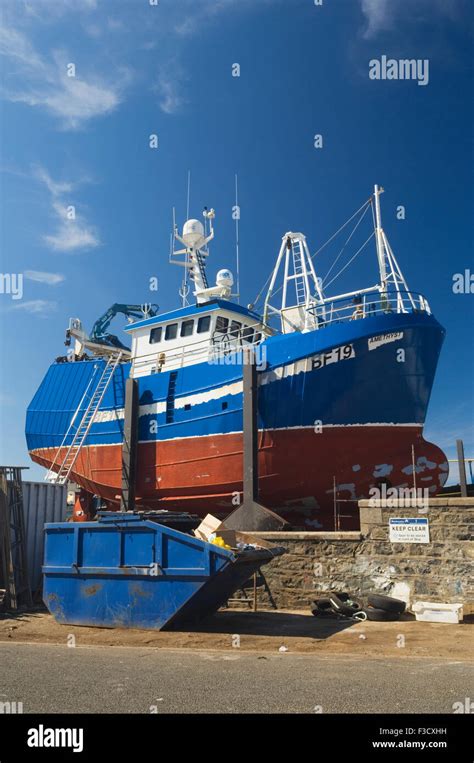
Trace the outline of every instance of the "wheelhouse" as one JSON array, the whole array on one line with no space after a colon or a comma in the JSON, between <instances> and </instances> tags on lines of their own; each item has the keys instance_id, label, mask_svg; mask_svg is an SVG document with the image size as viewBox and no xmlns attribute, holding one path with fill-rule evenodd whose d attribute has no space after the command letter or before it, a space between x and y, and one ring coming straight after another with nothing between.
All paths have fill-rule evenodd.
<instances>
[{"instance_id":1,"label":"wheelhouse","mask_svg":"<svg viewBox=\"0 0 474 763\"><path fill-rule=\"evenodd\" d=\"M200 363L239 351L243 348L258 345L274 332L269 327L264 325L260 316L245 308L225 300L215 300L210 302L180 309L131 324L125 330L132 337L131 355L132 367L131 376L137 377L175 369Z\"/></svg>"}]
</instances>

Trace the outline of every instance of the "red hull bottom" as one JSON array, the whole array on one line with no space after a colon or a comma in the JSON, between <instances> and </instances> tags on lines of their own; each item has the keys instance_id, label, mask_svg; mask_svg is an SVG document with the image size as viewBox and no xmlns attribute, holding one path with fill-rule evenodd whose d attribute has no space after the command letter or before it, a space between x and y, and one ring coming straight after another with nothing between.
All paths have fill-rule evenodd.
<instances>
[{"instance_id":1,"label":"red hull bottom","mask_svg":"<svg viewBox=\"0 0 474 763\"><path fill-rule=\"evenodd\" d=\"M438 447L424 440L421 426L372 426L327 427L321 434L309 429L298 429L267 431L259 433L260 501L280 514L294 526L310 529L335 529L334 483L336 479L340 529L352 529L358 526L357 498L369 497L369 490L385 482L388 486L411 488L413 484L412 445L415 450L416 488L429 490L432 496L445 483L448 473L447 458ZM203 516L209 512L224 519L242 500L242 433L138 444L137 508L167 509L193 512ZM114 507L120 499L121 471L121 445L85 446L80 452L70 478L86 490L100 496ZM57 455L56 448L33 450L30 455L35 462L49 468ZM66 453L64 449L55 462L60 463Z\"/></svg>"}]
</instances>

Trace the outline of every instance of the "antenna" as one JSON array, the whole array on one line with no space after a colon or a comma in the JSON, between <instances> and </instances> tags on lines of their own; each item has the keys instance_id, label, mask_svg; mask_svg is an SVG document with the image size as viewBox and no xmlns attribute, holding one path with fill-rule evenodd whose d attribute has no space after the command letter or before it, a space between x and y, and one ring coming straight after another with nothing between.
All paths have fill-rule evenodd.
<instances>
[{"instance_id":1,"label":"antenna","mask_svg":"<svg viewBox=\"0 0 474 763\"><path fill-rule=\"evenodd\" d=\"M240 282L239 259L239 229L240 209L238 205L238 177L236 172L235 177L235 209L236 213L235 220L236 251L236 270L237 292L236 297L240 299Z\"/></svg>"},{"instance_id":2,"label":"antenna","mask_svg":"<svg viewBox=\"0 0 474 763\"><path fill-rule=\"evenodd\" d=\"M188 275L189 271L188 267L185 267L184 276L182 283L181 289L179 291L180 296L182 297L182 306L183 308L187 306L187 296L190 290L188 284ZM186 220L189 220L190 196L191 176L191 172L192 171L188 170L187 179L187 193L186 216ZM185 258L185 262L188 263L188 253L186 252Z\"/></svg>"},{"instance_id":3,"label":"antenna","mask_svg":"<svg viewBox=\"0 0 474 763\"><path fill-rule=\"evenodd\" d=\"M187 203L186 216L186 220L190 219L189 218L190 198L190 190L191 178L191 174L190 170L188 170L187 183Z\"/></svg>"}]
</instances>

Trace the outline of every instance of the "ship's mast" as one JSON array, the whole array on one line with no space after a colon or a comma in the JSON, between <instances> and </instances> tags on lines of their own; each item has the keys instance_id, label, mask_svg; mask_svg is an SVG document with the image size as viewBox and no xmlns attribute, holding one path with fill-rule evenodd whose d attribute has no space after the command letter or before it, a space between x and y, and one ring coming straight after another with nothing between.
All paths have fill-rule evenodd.
<instances>
[{"instance_id":1,"label":"ship's mast","mask_svg":"<svg viewBox=\"0 0 474 763\"><path fill-rule=\"evenodd\" d=\"M380 275L380 293L386 296L388 289L396 291L397 309L401 312L405 312L404 298L408 299L413 308L415 308L414 300L410 292L406 281L396 259L382 226L380 203L380 196L385 190L376 184L374 187L374 195L375 217L374 221L377 253Z\"/></svg>"},{"instance_id":2,"label":"ship's mast","mask_svg":"<svg viewBox=\"0 0 474 763\"><path fill-rule=\"evenodd\" d=\"M384 191L384 189L376 184L374 187L375 215L375 229L377 253L380 275L380 280L381 292L386 292L386 286L387 274L386 267L386 261L383 237L383 232L381 219L380 200L380 196Z\"/></svg>"},{"instance_id":3,"label":"ship's mast","mask_svg":"<svg viewBox=\"0 0 474 763\"><path fill-rule=\"evenodd\" d=\"M184 244L185 249L171 250L170 263L184 266L189 272L189 277L194 283L194 295L198 304L202 304L214 298L228 299L231 295L233 280L232 273L225 268L218 272L215 286L209 286L206 271L206 260L209 255L208 243L214 238L213 220L215 216L214 210L205 208L203 214L205 226L197 219L188 219L184 224L182 234L179 233L176 225L174 222L174 238ZM174 258L179 255L184 255L184 260ZM207 223L209 223L209 234L207 230Z\"/></svg>"},{"instance_id":4,"label":"ship's mast","mask_svg":"<svg viewBox=\"0 0 474 763\"><path fill-rule=\"evenodd\" d=\"M264 306L264 322L267 324L272 315L278 315L282 323L282 330L286 333L292 331L307 331L315 328L317 321L315 310L317 306L322 304L324 300L319 279L317 277L305 237L301 232L289 232L285 233L271 278ZM276 295L275 286L278 275L281 268L283 268L282 296L279 308L273 305L270 300Z\"/></svg>"}]
</instances>

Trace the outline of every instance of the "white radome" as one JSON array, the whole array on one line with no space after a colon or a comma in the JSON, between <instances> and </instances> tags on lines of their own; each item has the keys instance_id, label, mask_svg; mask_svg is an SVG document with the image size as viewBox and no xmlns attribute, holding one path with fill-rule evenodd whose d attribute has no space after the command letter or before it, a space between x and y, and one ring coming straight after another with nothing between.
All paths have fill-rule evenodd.
<instances>
[{"instance_id":1,"label":"white radome","mask_svg":"<svg viewBox=\"0 0 474 763\"><path fill-rule=\"evenodd\" d=\"M191 219L186 221L183 227L182 239L188 246L200 248L198 247L203 244L205 240L204 226L199 220Z\"/></svg>"},{"instance_id":2,"label":"white radome","mask_svg":"<svg viewBox=\"0 0 474 763\"><path fill-rule=\"evenodd\" d=\"M234 283L233 275L230 270L226 269L222 269L218 271L216 278L216 285L224 287L232 287Z\"/></svg>"}]
</instances>

